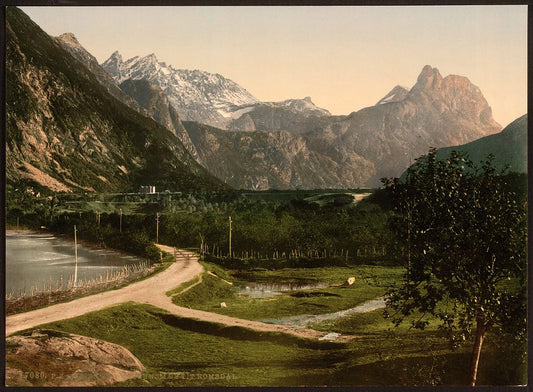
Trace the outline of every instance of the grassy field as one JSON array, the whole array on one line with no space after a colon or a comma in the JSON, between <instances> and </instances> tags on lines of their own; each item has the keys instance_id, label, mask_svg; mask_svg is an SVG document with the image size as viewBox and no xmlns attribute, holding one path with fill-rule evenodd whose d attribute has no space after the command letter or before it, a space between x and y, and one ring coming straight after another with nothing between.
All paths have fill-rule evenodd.
<instances>
[{"instance_id":1,"label":"grassy field","mask_svg":"<svg viewBox=\"0 0 533 392\"><path fill-rule=\"evenodd\" d=\"M121 344L131 350L148 369L143 379L127 382L122 385L153 386L217 385L285 385L285 379L296 377L301 381L293 381L292 385L303 385L311 365L314 371L324 366L320 371L326 378L331 371L325 364L332 363L333 359L329 357L340 345L334 343L314 342L281 334L260 333L237 327L227 327L210 323L184 319L147 305L125 304L69 320L48 324L45 328L58 330L90 336ZM188 373L187 378L183 380L183 373Z\"/></svg>"},{"instance_id":2,"label":"grassy field","mask_svg":"<svg viewBox=\"0 0 533 392\"><path fill-rule=\"evenodd\" d=\"M469 347L453 352L447 350L447 341L437 330L411 331L405 327L393 328L389 322L382 319L380 311L350 317L329 326L323 325L318 328L361 334L360 338L346 344L311 341L280 334L260 333L237 327L231 327L180 318L151 306L128 303L68 320L47 324L44 328L59 330L98 338L126 346L148 369L142 378L120 384L120 386L246 386L382 385L407 385L462 384L466 382L469 359ZM525 382L525 374L516 355L502 336L490 335L482 359L478 384L517 384Z\"/></svg>"},{"instance_id":3,"label":"grassy field","mask_svg":"<svg viewBox=\"0 0 533 392\"><path fill-rule=\"evenodd\" d=\"M222 270L214 264L204 263L205 269L233 282L237 285L244 285L248 282L281 281L297 278L324 283L327 287L310 290L289 292L269 298L258 299L238 294L234 286L229 285L220 279L207 274L203 275L203 282L184 293L173 297L173 302L179 305L252 320L260 320L305 314L317 314L333 312L350 308L361 304L366 301L382 296L386 291L388 285L400 278L403 269L396 267L368 266L287 269L244 272ZM350 286L341 286L349 276L355 277L355 283ZM220 308L220 302L226 302L227 308Z\"/></svg>"}]
</instances>

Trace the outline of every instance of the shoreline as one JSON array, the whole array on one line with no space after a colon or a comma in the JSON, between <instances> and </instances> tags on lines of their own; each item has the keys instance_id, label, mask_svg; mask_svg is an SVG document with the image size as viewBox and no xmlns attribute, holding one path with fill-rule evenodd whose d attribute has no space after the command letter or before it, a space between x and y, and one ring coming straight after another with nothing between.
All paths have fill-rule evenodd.
<instances>
[{"instance_id":1,"label":"shoreline","mask_svg":"<svg viewBox=\"0 0 533 392\"><path fill-rule=\"evenodd\" d=\"M20 235L35 235L33 234L51 235L59 239L67 241L74 241L74 238L65 234L60 234L45 230L25 229L6 229L6 238L15 236ZM106 246L102 246L98 244L78 238L77 240L78 244L90 250L95 250L104 249L125 256L133 256L137 258L139 262L142 261L148 261L154 263L153 261L147 258L122 250Z\"/></svg>"},{"instance_id":2,"label":"shoreline","mask_svg":"<svg viewBox=\"0 0 533 392\"><path fill-rule=\"evenodd\" d=\"M6 237L11 236L25 234L37 234L46 233L48 232L42 231L38 231L34 229L6 229L5 232ZM52 233L51 233L49 234L54 234Z\"/></svg>"}]
</instances>

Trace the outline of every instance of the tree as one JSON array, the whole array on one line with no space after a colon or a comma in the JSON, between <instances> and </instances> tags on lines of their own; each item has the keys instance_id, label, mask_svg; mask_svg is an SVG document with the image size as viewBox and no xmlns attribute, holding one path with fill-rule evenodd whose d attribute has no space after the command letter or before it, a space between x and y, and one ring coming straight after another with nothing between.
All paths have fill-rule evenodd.
<instances>
[{"instance_id":1,"label":"tree","mask_svg":"<svg viewBox=\"0 0 533 392\"><path fill-rule=\"evenodd\" d=\"M476 384L479 361L484 339L489 330L497 326L518 336L524 336L526 323L526 249L527 225L525 196L523 201L511 190L504 172L497 173L492 164L491 155L478 167L464 155L454 152L446 160L438 160L434 148L427 156L419 159L401 179L382 180L391 193L395 213L390 225L406 247L407 269L401 285L390 290L387 302L388 311L397 325L413 314L422 315L412 323L413 327L423 329L427 324L430 316L440 321L440 327L449 332L453 343L459 344L473 336L474 340L469 378L471 386Z\"/></svg>"}]
</instances>

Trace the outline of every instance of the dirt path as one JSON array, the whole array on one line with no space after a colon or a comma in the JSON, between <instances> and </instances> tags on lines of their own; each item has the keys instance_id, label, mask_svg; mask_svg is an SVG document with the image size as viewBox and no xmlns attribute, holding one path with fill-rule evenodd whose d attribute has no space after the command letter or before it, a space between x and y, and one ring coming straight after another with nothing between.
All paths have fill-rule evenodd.
<instances>
[{"instance_id":1,"label":"dirt path","mask_svg":"<svg viewBox=\"0 0 533 392\"><path fill-rule=\"evenodd\" d=\"M319 339L324 337L325 333L296 326L277 324L269 324L257 321L246 320L204 311L186 308L175 305L165 293L192 279L204 271L195 254L179 249L176 256L176 262L164 271L150 278L129 285L121 289L109 291L81 298L71 301L24 313L17 314L6 317L6 336L22 330L34 327L38 325L76 317L86 313L99 310L122 303L131 301L144 304L149 304L165 310L177 316L224 324L230 326L237 326L249 328L257 331L285 333L301 337ZM168 246L158 245L161 250L172 254L174 249ZM340 342L350 340L354 336L341 336L335 339Z\"/></svg>"},{"instance_id":2,"label":"dirt path","mask_svg":"<svg viewBox=\"0 0 533 392\"><path fill-rule=\"evenodd\" d=\"M42 324L76 317L89 312L100 310L104 308L125 302L132 301L146 304L149 298L162 294L178 286L182 283L190 280L203 271L203 267L198 263L195 255L189 252L183 252L169 268L145 280L133 283L120 289L108 291L39 309L6 317L6 335ZM173 253L172 247L159 246L165 251Z\"/></svg>"}]
</instances>

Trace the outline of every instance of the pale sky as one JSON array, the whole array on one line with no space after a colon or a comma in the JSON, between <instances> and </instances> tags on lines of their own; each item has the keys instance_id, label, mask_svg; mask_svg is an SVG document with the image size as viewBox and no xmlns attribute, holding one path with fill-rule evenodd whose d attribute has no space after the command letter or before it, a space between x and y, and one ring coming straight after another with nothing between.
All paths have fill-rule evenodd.
<instances>
[{"instance_id":1,"label":"pale sky","mask_svg":"<svg viewBox=\"0 0 533 392\"><path fill-rule=\"evenodd\" d=\"M424 6L250 7L20 7L50 35L56 36L66 32L74 33L82 45L102 63L117 49L125 59L155 53L158 59L179 69L197 69L220 74L236 82L262 101L274 101L311 96L315 104L337 114L348 114L374 104L397 84L411 89L424 65L428 64L439 69L443 77L449 74L466 76L479 87L492 108L495 120L504 126L527 112L527 5L493 6Z\"/></svg>"}]
</instances>

